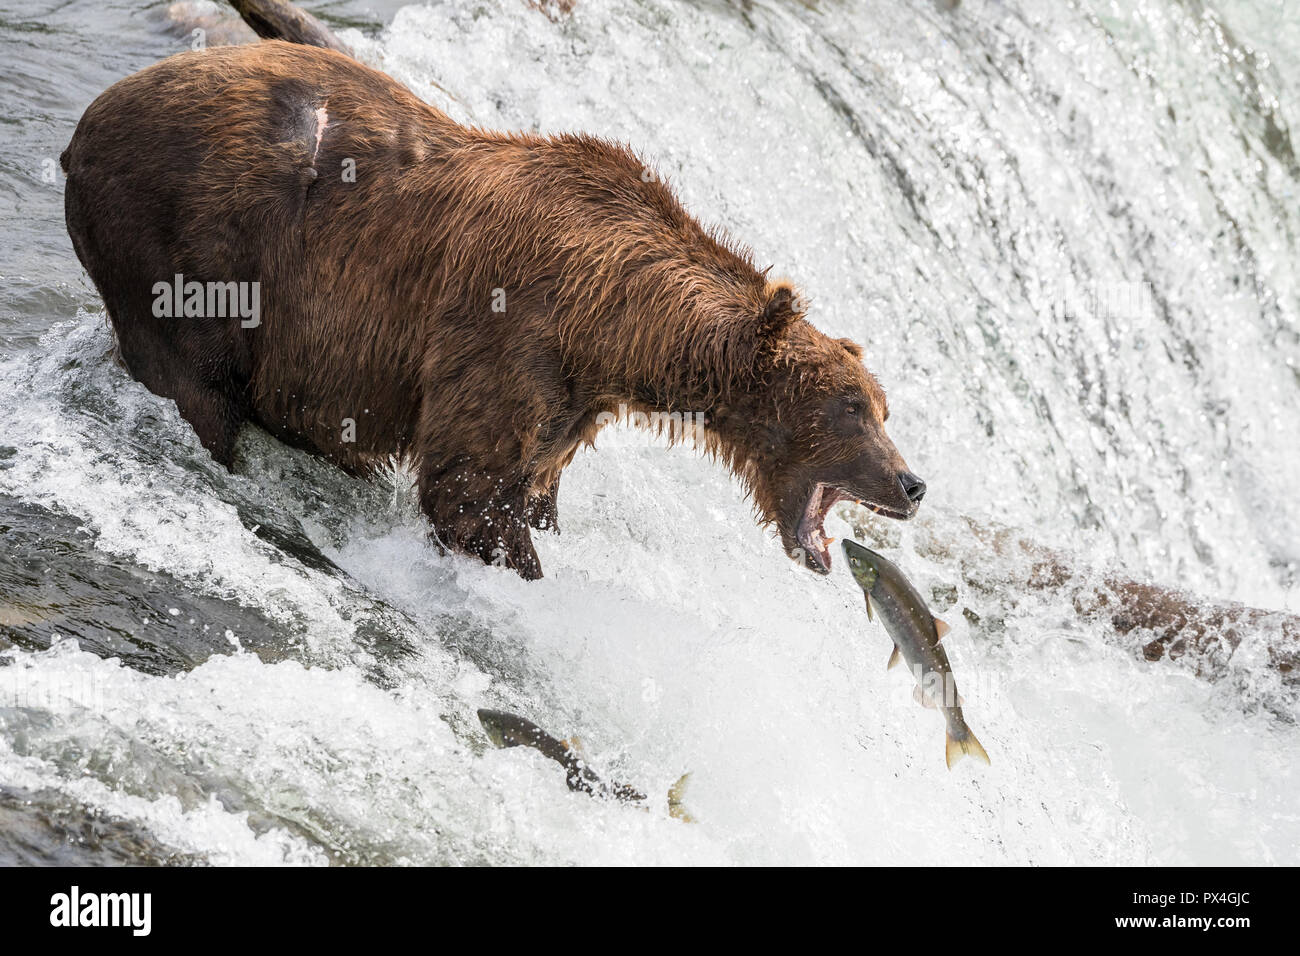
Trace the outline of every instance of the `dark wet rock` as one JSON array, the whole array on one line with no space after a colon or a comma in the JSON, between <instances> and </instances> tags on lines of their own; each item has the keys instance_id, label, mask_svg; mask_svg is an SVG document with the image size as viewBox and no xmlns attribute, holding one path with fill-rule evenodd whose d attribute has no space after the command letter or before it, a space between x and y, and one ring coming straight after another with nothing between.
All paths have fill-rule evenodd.
<instances>
[{"instance_id":1,"label":"dark wet rock","mask_svg":"<svg viewBox=\"0 0 1300 956\"><path fill-rule=\"evenodd\" d=\"M108 816L98 809L81 804L53 791L31 791L0 785L0 866L111 866L202 865L203 859L167 846L136 824Z\"/></svg>"},{"instance_id":2,"label":"dark wet rock","mask_svg":"<svg viewBox=\"0 0 1300 956\"><path fill-rule=\"evenodd\" d=\"M175 577L152 571L96 548L93 534L76 519L50 511L38 505L0 496L0 648L6 644L29 650L43 650L61 638L74 638L82 649L151 674L169 675L190 669L217 653L231 653L236 645L225 635L229 631L245 648L256 650L279 646L276 628L259 611L232 601L201 594Z\"/></svg>"}]
</instances>

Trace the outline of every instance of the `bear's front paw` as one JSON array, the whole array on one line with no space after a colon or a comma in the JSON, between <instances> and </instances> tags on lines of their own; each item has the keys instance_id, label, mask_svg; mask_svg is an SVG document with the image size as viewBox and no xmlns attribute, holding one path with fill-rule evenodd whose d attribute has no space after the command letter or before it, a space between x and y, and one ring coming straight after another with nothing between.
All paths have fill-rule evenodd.
<instances>
[{"instance_id":1,"label":"bear's front paw","mask_svg":"<svg viewBox=\"0 0 1300 956\"><path fill-rule=\"evenodd\" d=\"M540 579L543 575L539 559L534 548L527 528L521 524L511 524L506 526L488 526L462 540L459 549L467 553L478 555L485 564L511 569L527 580Z\"/></svg>"},{"instance_id":2,"label":"bear's front paw","mask_svg":"<svg viewBox=\"0 0 1300 956\"><path fill-rule=\"evenodd\" d=\"M529 500L526 513L527 524L534 529L541 531L549 531L556 534L560 534L560 527L558 521L558 511L553 494L542 494Z\"/></svg>"}]
</instances>

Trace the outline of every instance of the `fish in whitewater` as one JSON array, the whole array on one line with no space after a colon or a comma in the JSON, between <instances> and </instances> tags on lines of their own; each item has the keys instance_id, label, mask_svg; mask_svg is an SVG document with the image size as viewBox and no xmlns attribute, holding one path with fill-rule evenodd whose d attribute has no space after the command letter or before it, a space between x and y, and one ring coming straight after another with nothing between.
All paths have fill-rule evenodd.
<instances>
[{"instance_id":1,"label":"fish in whitewater","mask_svg":"<svg viewBox=\"0 0 1300 956\"><path fill-rule=\"evenodd\" d=\"M873 609L878 612L895 646L887 664L892 669L902 658L918 681L914 694L919 703L942 710L947 726L945 759L949 768L964 755L971 755L989 764L988 755L965 721L948 657L940 642L949 627L931 614L924 600L896 565L877 553L853 541L843 540L842 546L851 572L864 593L869 618L873 618Z\"/></svg>"},{"instance_id":2,"label":"fish in whitewater","mask_svg":"<svg viewBox=\"0 0 1300 956\"><path fill-rule=\"evenodd\" d=\"M496 747L503 748L525 746L536 750L565 768L567 784L570 790L595 796L610 797L621 802L644 802L648 797L629 785L614 783L607 784L590 768L583 756L580 743L574 739L559 740L525 718L506 712L480 708L477 712L481 724ZM685 822L694 822L681 803L690 774L685 774L669 789L667 802L670 816Z\"/></svg>"}]
</instances>

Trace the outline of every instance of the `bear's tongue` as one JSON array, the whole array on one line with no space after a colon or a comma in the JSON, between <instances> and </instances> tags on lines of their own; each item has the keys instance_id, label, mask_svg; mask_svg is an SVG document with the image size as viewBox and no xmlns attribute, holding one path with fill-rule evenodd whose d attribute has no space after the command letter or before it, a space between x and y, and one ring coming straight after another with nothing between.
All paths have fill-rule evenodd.
<instances>
[{"instance_id":1,"label":"bear's tongue","mask_svg":"<svg viewBox=\"0 0 1300 956\"><path fill-rule=\"evenodd\" d=\"M800 545L824 571L829 571L831 566L830 546L834 540L826 537L823 526L824 521L831 507L845 497L838 489L818 483L814 488L805 507L803 516L797 530L797 537Z\"/></svg>"}]
</instances>

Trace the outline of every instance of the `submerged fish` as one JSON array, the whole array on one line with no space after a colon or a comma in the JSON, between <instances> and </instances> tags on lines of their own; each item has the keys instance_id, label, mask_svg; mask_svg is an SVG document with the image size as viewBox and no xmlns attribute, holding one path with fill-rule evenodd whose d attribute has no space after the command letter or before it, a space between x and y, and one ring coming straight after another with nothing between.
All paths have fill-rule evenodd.
<instances>
[{"instance_id":1,"label":"submerged fish","mask_svg":"<svg viewBox=\"0 0 1300 956\"><path fill-rule=\"evenodd\" d=\"M641 802L647 800L646 796L631 786L615 783L607 784L589 767L582 755L580 743L576 739L558 740L527 719L510 713L488 709L479 709L477 713L482 726L496 747L503 748L525 746L536 750L565 768L567 784L570 790L627 802ZM675 783L668 793L668 807L670 815L685 822L694 822L681 804L689 774L685 774Z\"/></svg>"},{"instance_id":2,"label":"submerged fish","mask_svg":"<svg viewBox=\"0 0 1300 956\"><path fill-rule=\"evenodd\" d=\"M879 554L853 541L844 540L842 544L850 571L864 592L868 615L872 616L873 604L895 645L887 666L893 668L902 657L918 682L914 694L918 701L941 710L947 723L945 759L949 768L963 756L968 754L989 763L988 755L965 721L948 657L940 642L949 626L932 616L923 599L897 566Z\"/></svg>"}]
</instances>

